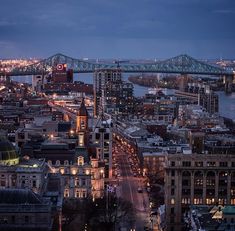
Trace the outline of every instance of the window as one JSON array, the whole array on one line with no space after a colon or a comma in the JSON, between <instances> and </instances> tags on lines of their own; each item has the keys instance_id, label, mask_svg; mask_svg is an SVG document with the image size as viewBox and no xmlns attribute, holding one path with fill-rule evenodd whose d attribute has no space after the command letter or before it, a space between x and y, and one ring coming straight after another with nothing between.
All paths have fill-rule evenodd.
<instances>
[{"instance_id":1,"label":"window","mask_svg":"<svg viewBox=\"0 0 235 231\"><path fill-rule=\"evenodd\" d=\"M84 158L81 156L79 156L78 159L78 165L82 166L83 164L84 166Z\"/></svg>"},{"instance_id":2,"label":"window","mask_svg":"<svg viewBox=\"0 0 235 231\"><path fill-rule=\"evenodd\" d=\"M206 198L206 204L214 204L215 200L214 198Z\"/></svg>"},{"instance_id":3,"label":"window","mask_svg":"<svg viewBox=\"0 0 235 231\"><path fill-rule=\"evenodd\" d=\"M79 198L79 192L80 191L76 190L75 195L76 198Z\"/></svg>"},{"instance_id":4,"label":"window","mask_svg":"<svg viewBox=\"0 0 235 231\"><path fill-rule=\"evenodd\" d=\"M104 135L104 139L107 140L109 140L109 133L105 133Z\"/></svg>"},{"instance_id":5,"label":"window","mask_svg":"<svg viewBox=\"0 0 235 231\"><path fill-rule=\"evenodd\" d=\"M182 191L182 195L190 195L190 191L192 190L188 189L184 189L183 187Z\"/></svg>"},{"instance_id":6,"label":"window","mask_svg":"<svg viewBox=\"0 0 235 231\"><path fill-rule=\"evenodd\" d=\"M198 195L202 195L203 193L203 189L194 189L194 194Z\"/></svg>"},{"instance_id":7,"label":"window","mask_svg":"<svg viewBox=\"0 0 235 231\"><path fill-rule=\"evenodd\" d=\"M203 201L202 198L194 198L194 204L202 204Z\"/></svg>"},{"instance_id":8,"label":"window","mask_svg":"<svg viewBox=\"0 0 235 231\"><path fill-rule=\"evenodd\" d=\"M175 184L175 180L172 179L171 182L171 186L174 186Z\"/></svg>"},{"instance_id":9,"label":"window","mask_svg":"<svg viewBox=\"0 0 235 231\"><path fill-rule=\"evenodd\" d=\"M26 182L24 181L26 180L22 180L22 187L24 187Z\"/></svg>"},{"instance_id":10,"label":"window","mask_svg":"<svg viewBox=\"0 0 235 231\"><path fill-rule=\"evenodd\" d=\"M190 167L191 166L191 162L189 161L183 161L182 164L183 167Z\"/></svg>"},{"instance_id":11,"label":"window","mask_svg":"<svg viewBox=\"0 0 235 231\"><path fill-rule=\"evenodd\" d=\"M6 185L6 184L5 180L1 180L0 182L0 186L3 187L7 186Z\"/></svg>"},{"instance_id":12,"label":"window","mask_svg":"<svg viewBox=\"0 0 235 231\"><path fill-rule=\"evenodd\" d=\"M174 167L175 165L175 161L171 161L171 166Z\"/></svg>"},{"instance_id":13,"label":"window","mask_svg":"<svg viewBox=\"0 0 235 231\"><path fill-rule=\"evenodd\" d=\"M174 207L172 207L171 210L171 214L174 214Z\"/></svg>"},{"instance_id":14,"label":"window","mask_svg":"<svg viewBox=\"0 0 235 231\"><path fill-rule=\"evenodd\" d=\"M82 186L85 186L86 184L86 179L82 179Z\"/></svg>"},{"instance_id":15,"label":"window","mask_svg":"<svg viewBox=\"0 0 235 231\"><path fill-rule=\"evenodd\" d=\"M207 166L210 167L215 167L216 166L216 162L209 161L208 163L207 161Z\"/></svg>"},{"instance_id":16,"label":"window","mask_svg":"<svg viewBox=\"0 0 235 231\"><path fill-rule=\"evenodd\" d=\"M190 198L182 198L182 199L181 203L184 204L190 204Z\"/></svg>"},{"instance_id":17,"label":"window","mask_svg":"<svg viewBox=\"0 0 235 231\"><path fill-rule=\"evenodd\" d=\"M175 199L173 197L171 200L171 204L175 204Z\"/></svg>"},{"instance_id":18,"label":"window","mask_svg":"<svg viewBox=\"0 0 235 231\"><path fill-rule=\"evenodd\" d=\"M235 189L231 189L231 195L234 196L235 196Z\"/></svg>"},{"instance_id":19,"label":"window","mask_svg":"<svg viewBox=\"0 0 235 231\"><path fill-rule=\"evenodd\" d=\"M227 162L220 162L220 167L227 167Z\"/></svg>"},{"instance_id":20,"label":"window","mask_svg":"<svg viewBox=\"0 0 235 231\"><path fill-rule=\"evenodd\" d=\"M36 180L33 180L32 183L32 187L36 187Z\"/></svg>"},{"instance_id":21,"label":"window","mask_svg":"<svg viewBox=\"0 0 235 231\"><path fill-rule=\"evenodd\" d=\"M215 184L215 179L207 179L206 181L206 185L209 186L214 186Z\"/></svg>"},{"instance_id":22,"label":"window","mask_svg":"<svg viewBox=\"0 0 235 231\"><path fill-rule=\"evenodd\" d=\"M171 176L175 176L175 170L171 170Z\"/></svg>"},{"instance_id":23,"label":"window","mask_svg":"<svg viewBox=\"0 0 235 231\"><path fill-rule=\"evenodd\" d=\"M185 186L189 186L190 184L189 185L189 180L182 180L182 185Z\"/></svg>"},{"instance_id":24,"label":"window","mask_svg":"<svg viewBox=\"0 0 235 231\"><path fill-rule=\"evenodd\" d=\"M203 179L195 179L194 182L194 184L198 186L202 186L203 184Z\"/></svg>"},{"instance_id":25,"label":"window","mask_svg":"<svg viewBox=\"0 0 235 231\"><path fill-rule=\"evenodd\" d=\"M69 197L69 190L67 188L64 192L64 197Z\"/></svg>"},{"instance_id":26,"label":"window","mask_svg":"<svg viewBox=\"0 0 235 231\"><path fill-rule=\"evenodd\" d=\"M86 198L86 191L83 191L82 193L82 197L85 198Z\"/></svg>"},{"instance_id":27,"label":"window","mask_svg":"<svg viewBox=\"0 0 235 231\"><path fill-rule=\"evenodd\" d=\"M175 193L175 192L174 188L171 188L171 195L174 195Z\"/></svg>"},{"instance_id":28,"label":"window","mask_svg":"<svg viewBox=\"0 0 235 231\"><path fill-rule=\"evenodd\" d=\"M206 189L206 194L208 197L216 195L215 194L215 189Z\"/></svg>"},{"instance_id":29,"label":"window","mask_svg":"<svg viewBox=\"0 0 235 231\"><path fill-rule=\"evenodd\" d=\"M198 167L203 167L203 162L201 161L197 162L195 162L195 166Z\"/></svg>"},{"instance_id":30,"label":"window","mask_svg":"<svg viewBox=\"0 0 235 231\"><path fill-rule=\"evenodd\" d=\"M25 223L29 223L29 216L25 216Z\"/></svg>"}]
</instances>

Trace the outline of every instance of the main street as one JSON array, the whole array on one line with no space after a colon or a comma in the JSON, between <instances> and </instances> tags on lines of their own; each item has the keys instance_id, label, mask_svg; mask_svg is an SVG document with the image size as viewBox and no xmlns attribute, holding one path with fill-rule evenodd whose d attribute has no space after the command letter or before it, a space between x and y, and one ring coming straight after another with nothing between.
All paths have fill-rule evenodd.
<instances>
[{"instance_id":1,"label":"main street","mask_svg":"<svg viewBox=\"0 0 235 231\"><path fill-rule=\"evenodd\" d=\"M134 227L127 227L131 229L138 231L143 231L145 226L151 227L149 213L150 215L149 205L149 201L147 193L145 187L144 183L144 179L140 176L138 176L138 172L136 172L136 167L133 163L133 160L131 155L128 151L123 149L119 143L114 145L115 158L115 162L118 169L118 174L119 185L117 189L117 196L121 197L126 200L132 202L133 205L136 212L136 221Z\"/></svg>"}]
</instances>

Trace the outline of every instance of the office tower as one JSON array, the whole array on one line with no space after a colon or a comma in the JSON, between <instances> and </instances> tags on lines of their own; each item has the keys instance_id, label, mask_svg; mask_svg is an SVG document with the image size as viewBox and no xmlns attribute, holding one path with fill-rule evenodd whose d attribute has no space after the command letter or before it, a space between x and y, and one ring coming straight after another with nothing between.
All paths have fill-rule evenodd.
<instances>
[{"instance_id":1,"label":"office tower","mask_svg":"<svg viewBox=\"0 0 235 231\"><path fill-rule=\"evenodd\" d=\"M102 112L106 112L110 114L122 115L126 115L133 111L133 84L122 81L121 69L117 68L118 69L105 69L97 70L94 75L94 115L97 116L101 114Z\"/></svg>"},{"instance_id":2,"label":"office tower","mask_svg":"<svg viewBox=\"0 0 235 231\"><path fill-rule=\"evenodd\" d=\"M218 95L213 92L212 90L207 90L209 91L205 91L205 93L200 93L199 96L198 103L199 105L204 107L210 114L218 113L219 109L219 99Z\"/></svg>"}]
</instances>

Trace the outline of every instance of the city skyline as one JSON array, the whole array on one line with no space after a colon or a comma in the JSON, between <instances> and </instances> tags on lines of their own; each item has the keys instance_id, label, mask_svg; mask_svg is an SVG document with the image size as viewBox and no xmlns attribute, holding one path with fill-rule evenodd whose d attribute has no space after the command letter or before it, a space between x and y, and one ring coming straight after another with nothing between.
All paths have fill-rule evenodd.
<instances>
[{"instance_id":1,"label":"city skyline","mask_svg":"<svg viewBox=\"0 0 235 231\"><path fill-rule=\"evenodd\" d=\"M151 0L139 1L112 1L103 0L97 1L93 0L87 1L48 1L41 0L36 2L28 1L20 2L11 0L3 3L0 10L0 47L1 51L0 58L35 57L47 57L55 53L61 52L73 57L104 58L167 58L186 53L197 58L234 58L234 50L235 33L232 29L233 19L235 12L235 3L230 0L221 1L217 0L202 2L198 0L156 1Z\"/></svg>"}]
</instances>

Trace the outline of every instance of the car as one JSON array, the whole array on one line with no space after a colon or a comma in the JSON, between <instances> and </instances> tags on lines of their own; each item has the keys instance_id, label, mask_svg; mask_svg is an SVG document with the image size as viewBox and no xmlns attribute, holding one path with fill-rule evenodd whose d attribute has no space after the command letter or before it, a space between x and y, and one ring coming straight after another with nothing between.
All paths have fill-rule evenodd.
<instances>
[{"instance_id":1,"label":"car","mask_svg":"<svg viewBox=\"0 0 235 231\"><path fill-rule=\"evenodd\" d=\"M135 177L137 177L137 174L135 173L132 175Z\"/></svg>"},{"instance_id":2,"label":"car","mask_svg":"<svg viewBox=\"0 0 235 231\"><path fill-rule=\"evenodd\" d=\"M143 193L143 189L140 187L138 187L137 192L139 193Z\"/></svg>"}]
</instances>

